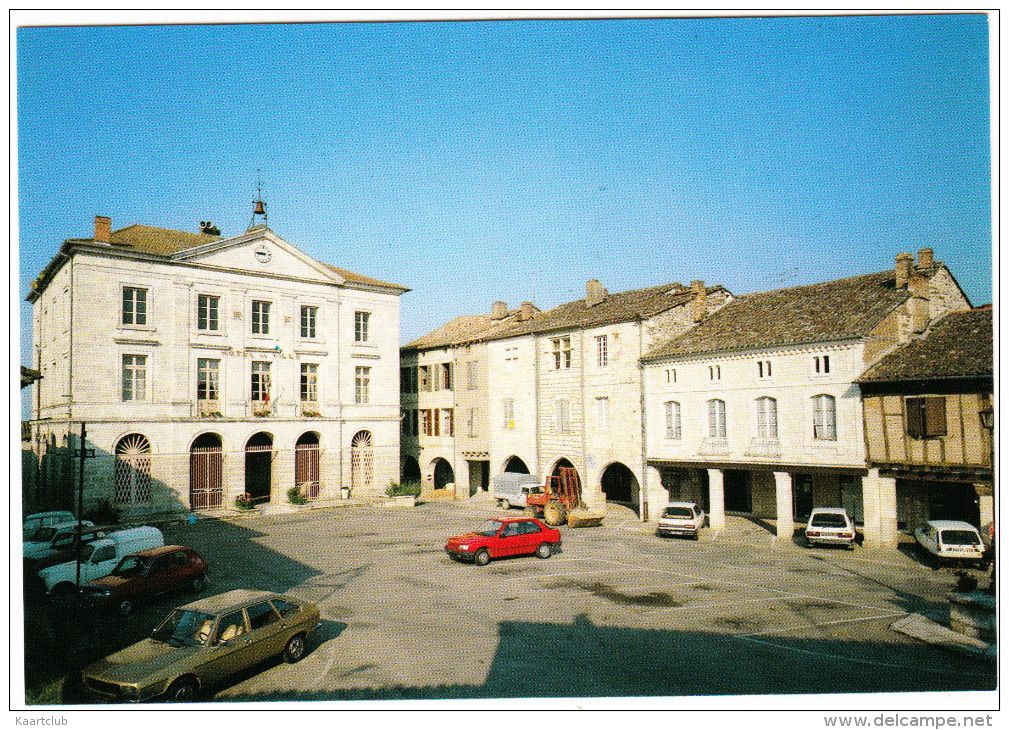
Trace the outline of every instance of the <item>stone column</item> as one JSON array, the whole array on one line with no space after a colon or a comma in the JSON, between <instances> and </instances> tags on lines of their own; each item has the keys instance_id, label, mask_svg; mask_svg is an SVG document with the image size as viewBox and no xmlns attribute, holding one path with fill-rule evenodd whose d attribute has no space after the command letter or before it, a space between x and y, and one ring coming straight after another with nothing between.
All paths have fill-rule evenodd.
<instances>
[{"instance_id":1,"label":"stone column","mask_svg":"<svg viewBox=\"0 0 1009 730\"><path fill-rule=\"evenodd\" d=\"M648 522L652 523L657 522L662 513L665 506L669 501L669 496L667 491L662 484L661 472L658 468L651 466L647 466L645 475L648 510Z\"/></svg>"},{"instance_id":2,"label":"stone column","mask_svg":"<svg viewBox=\"0 0 1009 730\"><path fill-rule=\"evenodd\" d=\"M897 547L897 523L896 479L880 476L879 469L869 469L869 474L863 478L863 527L866 547Z\"/></svg>"},{"instance_id":3,"label":"stone column","mask_svg":"<svg viewBox=\"0 0 1009 730\"><path fill-rule=\"evenodd\" d=\"M987 540L989 536L991 526L994 522L994 503L993 488L991 484L985 483L980 483L973 485L978 496L979 512L979 525L983 537Z\"/></svg>"},{"instance_id":4,"label":"stone column","mask_svg":"<svg viewBox=\"0 0 1009 730\"><path fill-rule=\"evenodd\" d=\"M773 472L775 483L776 509L776 533L775 544L786 545L793 545L792 537L794 532L792 480L790 472L777 472Z\"/></svg>"},{"instance_id":5,"label":"stone column","mask_svg":"<svg viewBox=\"0 0 1009 730\"><path fill-rule=\"evenodd\" d=\"M725 528L724 490L723 471L719 469L707 469L709 485L709 525L712 531L716 536L722 533Z\"/></svg>"}]
</instances>

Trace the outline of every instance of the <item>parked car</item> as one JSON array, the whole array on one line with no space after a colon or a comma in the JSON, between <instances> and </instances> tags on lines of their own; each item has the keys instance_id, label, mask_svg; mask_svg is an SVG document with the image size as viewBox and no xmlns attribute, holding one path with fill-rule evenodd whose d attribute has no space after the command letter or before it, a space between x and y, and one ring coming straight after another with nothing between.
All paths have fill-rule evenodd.
<instances>
[{"instance_id":1,"label":"parked car","mask_svg":"<svg viewBox=\"0 0 1009 730\"><path fill-rule=\"evenodd\" d=\"M185 589L198 592L204 588L209 567L205 560L192 548L172 545L141 551L124 557L109 575L89 582L81 586L81 594L86 604L101 607L113 607L122 615L129 615L137 603L174 591Z\"/></svg>"},{"instance_id":2,"label":"parked car","mask_svg":"<svg viewBox=\"0 0 1009 730\"><path fill-rule=\"evenodd\" d=\"M85 690L104 698L120 702L138 702L156 698L169 701L194 701L205 688L280 654L286 662L297 662L306 654L308 635L320 625L318 606L302 599L260 591L239 589L199 600L174 610L147 638L86 667L81 674Z\"/></svg>"},{"instance_id":3,"label":"parked car","mask_svg":"<svg viewBox=\"0 0 1009 730\"><path fill-rule=\"evenodd\" d=\"M492 558L526 554L534 554L541 559L549 558L555 548L561 544L561 535L559 530L547 526L537 519L529 517L519 518L508 518L487 519L476 531L448 539L445 549L449 556L455 559L471 561L480 566L488 564Z\"/></svg>"},{"instance_id":4,"label":"parked car","mask_svg":"<svg viewBox=\"0 0 1009 730\"><path fill-rule=\"evenodd\" d=\"M543 492L543 485L537 481L534 476L527 474L503 473L493 477L493 493L500 509L508 509L514 507L526 508L527 504L527 498L529 494L538 494Z\"/></svg>"},{"instance_id":5,"label":"parked car","mask_svg":"<svg viewBox=\"0 0 1009 730\"><path fill-rule=\"evenodd\" d=\"M75 522L76 518L72 512L68 511L48 511L32 514L24 517L23 522L23 541L28 541L40 528L49 526L54 524L68 522Z\"/></svg>"},{"instance_id":6,"label":"parked car","mask_svg":"<svg viewBox=\"0 0 1009 730\"><path fill-rule=\"evenodd\" d=\"M967 563L985 567L985 545L977 529L967 522L952 520L930 520L914 531L914 537L919 545L926 553L932 562Z\"/></svg>"},{"instance_id":7,"label":"parked car","mask_svg":"<svg viewBox=\"0 0 1009 730\"><path fill-rule=\"evenodd\" d=\"M658 520L656 531L657 536L676 535L686 535L698 540L699 530L705 525L706 519L705 513L695 502L669 502Z\"/></svg>"},{"instance_id":8,"label":"parked car","mask_svg":"<svg viewBox=\"0 0 1009 730\"><path fill-rule=\"evenodd\" d=\"M77 520L73 520L41 527L31 535L29 540L23 542L23 558L28 566L42 565L50 556L61 555L68 549L76 546L78 539L83 543L91 542L104 536L105 532L102 528L98 528L90 521L82 521L79 526ZM40 568L36 567L35 572Z\"/></svg>"},{"instance_id":9,"label":"parked car","mask_svg":"<svg viewBox=\"0 0 1009 730\"><path fill-rule=\"evenodd\" d=\"M110 533L104 537L82 547L81 554L80 577L81 584L109 575L123 557L136 552L165 545L161 531L154 527L142 526ZM77 563L76 559L45 568L38 573L44 583L46 592L61 599L67 599L77 594L78 589L77 576Z\"/></svg>"},{"instance_id":10,"label":"parked car","mask_svg":"<svg viewBox=\"0 0 1009 730\"><path fill-rule=\"evenodd\" d=\"M845 508L831 507L817 507L812 510L807 524L804 530L805 543L808 548L815 544L828 545L842 545L849 549L853 549L856 537L856 529L853 521Z\"/></svg>"}]
</instances>

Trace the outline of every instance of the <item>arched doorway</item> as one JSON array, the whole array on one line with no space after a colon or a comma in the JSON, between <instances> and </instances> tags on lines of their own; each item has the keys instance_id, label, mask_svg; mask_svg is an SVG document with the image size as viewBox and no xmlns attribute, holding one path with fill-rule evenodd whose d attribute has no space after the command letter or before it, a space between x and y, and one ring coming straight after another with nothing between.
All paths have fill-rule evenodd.
<instances>
[{"instance_id":1,"label":"arched doorway","mask_svg":"<svg viewBox=\"0 0 1009 730\"><path fill-rule=\"evenodd\" d=\"M351 484L352 490L367 489L371 486L373 477L373 453L372 436L369 431L363 430L356 433L351 440Z\"/></svg>"},{"instance_id":2,"label":"arched doorway","mask_svg":"<svg viewBox=\"0 0 1009 730\"><path fill-rule=\"evenodd\" d=\"M129 505L147 503L151 501L151 447L147 437L135 433L122 437L115 446L115 465L114 469L115 499L116 504Z\"/></svg>"},{"instance_id":3,"label":"arched doorway","mask_svg":"<svg viewBox=\"0 0 1009 730\"><path fill-rule=\"evenodd\" d=\"M639 501L639 489L637 480L630 468L619 462L614 462L604 470L601 480L601 487L607 501L619 502L636 505Z\"/></svg>"},{"instance_id":4,"label":"arched doorway","mask_svg":"<svg viewBox=\"0 0 1009 730\"><path fill-rule=\"evenodd\" d=\"M440 458L435 460L434 479L434 489L438 490L445 489L447 484L453 484L455 480L454 477L454 472L451 466L447 460Z\"/></svg>"},{"instance_id":5,"label":"arched doorway","mask_svg":"<svg viewBox=\"0 0 1009 730\"><path fill-rule=\"evenodd\" d=\"M401 484L420 484L421 480L421 471L417 459L412 456L408 455L404 457L401 473Z\"/></svg>"},{"instance_id":6,"label":"arched doorway","mask_svg":"<svg viewBox=\"0 0 1009 730\"><path fill-rule=\"evenodd\" d=\"M221 437L215 433L205 433L195 439L190 450L190 508L194 510L218 508L222 506L223 498L222 472L223 454Z\"/></svg>"},{"instance_id":7,"label":"arched doorway","mask_svg":"<svg viewBox=\"0 0 1009 730\"><path fill-rule=\"evenodd\" d=\"M527 466L523 460L517 456L513 455L506 461L504 468L504 472L524 474L529 474L530 472Z\"/></svg>"},{"instance_id":8,"label":"arched doorway","mask_svg":"<svg viewBox=\"0 0 1009 730\"><path fill-rule=\"evenodd\" d=\"M265 432L257 432L247 441L245 449L245 491L251 498L254 503L261 503L269 500L271 496L272 480L273 442L272 436Z\"/></svg>"},{"instance_id":9,"label":"arched doorway","mask_svg":"<svg viewBox=\"0 0 1009 730\"><path fill-rule=\"evenodd\" d=\"M320 446L318 433L306 432L297 440L295 448L295 483L301 493L308 499L313 500L318 497L320 487L319 464Z\"/></svg>"}]
</instances>

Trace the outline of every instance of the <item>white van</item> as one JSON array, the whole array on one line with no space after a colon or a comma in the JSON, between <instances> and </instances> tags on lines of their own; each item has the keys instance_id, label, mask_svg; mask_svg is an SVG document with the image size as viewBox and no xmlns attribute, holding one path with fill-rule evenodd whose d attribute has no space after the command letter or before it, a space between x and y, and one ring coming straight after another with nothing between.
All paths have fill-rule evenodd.
<instances>
[{"instance_id":1,"label":"white van","mask_svg":"<svg viewBox=\"0 0 1009 730\"><path fill-rule=\"evenodd\" d=\"M164 546L164 537L159 529L147 526L126 529L108 534L105 538L93 542L82 547L80 571L80 584L109 575L124 556L143 550ZM68 597L77 592L77 559L46 568L38 573L45 584L46 592L55 596Z\"/></svg>"},{"instance_id":2,"label":"white van","mask_svg":"<svg viewBox=\"0 0 1009 730\"><path fill-rule=\"evenodd\" d=\"M537 481L535 476L527 474L503 473L493 477L493 495L501 509L508 509L512 507L518 507L523 508L527 506L527 496L531 493L540 493L544 490L542 484Z\"/></svg>"}]
</instances>

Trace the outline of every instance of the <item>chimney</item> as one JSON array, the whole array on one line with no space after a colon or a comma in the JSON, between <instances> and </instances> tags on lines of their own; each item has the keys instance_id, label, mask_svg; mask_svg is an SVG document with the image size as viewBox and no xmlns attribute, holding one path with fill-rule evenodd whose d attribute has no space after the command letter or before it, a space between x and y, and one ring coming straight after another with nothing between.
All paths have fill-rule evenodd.
<instances>
[{"instance_id":1,"label":"chimney","mask_svg":"<svg viewBox=\"0 0 1009 730\"><path fill-rule=\"evenodd\" d=\"M532 318L533 314L533 307L532 302L526 301L522 303L521 308L519 319L521 321L526 321Z\"/></svg>"},{"instance_id":2,"label":"chimney","mask_svg":"<svg viewBox=\"0 0 1009 730\"><path fill-rule=\"evenodd\" d=\"M499 320L505 318L507 315L507 303L503 301L494 301L492 307L491 320Z\"/></svg>"},{"instance_id":3,"label":"chimney","mask_svg":"<svg viewBox=\"0 0 1009 730\"><path fill-rule=\"evenodd\" d=\"M96 215L94 221L94 242L110 243L111 221L109 217Z\"/></svg>"},{"instance_id":4,"label":"chimney","mask_svg":"<svg viewBox=\"0 0 1009 730\"><path fill-rule=\"evenodd\" d=\"M597 279L592 279L587 282L586 287L586 305L590 307L595 306L601 303L606 299L607 293L600 283Z\"/></svg>"},{"instance_id":5,"label":"chimney","mask_svg":"<svg viewBox=\"0 0 1009 730\"><path fill-rule=\"evenodd\" d=\"M700 322L705 316L707 311L706 294L706 288L703 280L696 280L691 282L691 288L695 295L692 302L693 314L693 318L694 322Z\"/></svg>"},{"instance_id":6,"label":"chimney","mask_svg":"<svg viewBox=\"0 0 1009 730\"><path fill-rule=\"evenodd\" d=\"M915 274L910 278L908 287L913 296L909 301L909 309L914 333L918 334L924 332L930 320L930 309L928 281L927 277Z\"/></svg>"},{"instance_id":7,"label":"chimney","mask_svg":"<svg viewBox=\"0 0 1009 730\"><path fill-rule=\"evenodd\" d=\"M927 269L934 266L934 256L932 248L923 248L918 250L918 269Z\"/></svg>"},{"instance_id":8,"label":"chimney","mask_svg":"<svg viewBox=\"0 0 1009 730\"><path fill-rule=\"evenodd\" d=\"M896 255L895 260L895 287L899 289L907 286L914 264L914 257L909 253L903 252Z\"/></svg>"}]
</instances>

